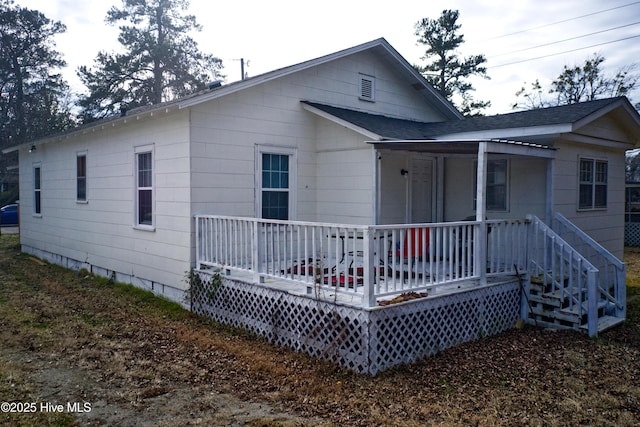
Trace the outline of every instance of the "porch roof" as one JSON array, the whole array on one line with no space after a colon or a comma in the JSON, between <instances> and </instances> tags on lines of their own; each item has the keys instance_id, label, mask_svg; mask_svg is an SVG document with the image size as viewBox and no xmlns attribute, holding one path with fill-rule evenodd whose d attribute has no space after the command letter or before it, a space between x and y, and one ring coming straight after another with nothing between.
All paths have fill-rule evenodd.
<instances>
[{"instance_id":1,"label":"porch roof","mask_svg":"<svg viewBox=\"0 0 640 427\"><path fill-rule=\"evenodd\" d=\"M529 141L547 136L570 133L603 115L616 110L616 118L629 129L634 129L640 126L640 118L626 98L618 97L553 107L488 116L469 117L464 119L435 122L426 122L395 118L383 115L343 108L307 101L302 101L304 108L326 118L343 124L368 136L373 140L386 141L411 141L483 139L487 140L496 139L502 140L527 138Z\"/></svg>"}]
</instances>

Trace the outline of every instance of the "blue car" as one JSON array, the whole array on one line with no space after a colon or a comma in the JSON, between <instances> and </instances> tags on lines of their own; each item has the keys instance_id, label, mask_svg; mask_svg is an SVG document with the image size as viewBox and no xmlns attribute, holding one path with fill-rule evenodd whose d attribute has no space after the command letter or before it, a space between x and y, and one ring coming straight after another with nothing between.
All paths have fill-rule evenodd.
<instances>
[{"instance_id":1,"label":"blue car","mask_svg":"<svg viewBox=\"0 0 640 427\"><path fill-rule=\"evenodd\" d=\"M1 213L0 218L0 225L18 225L18 204L10 204L5 206L0 209Z\"/></svg>"}]
</instances>

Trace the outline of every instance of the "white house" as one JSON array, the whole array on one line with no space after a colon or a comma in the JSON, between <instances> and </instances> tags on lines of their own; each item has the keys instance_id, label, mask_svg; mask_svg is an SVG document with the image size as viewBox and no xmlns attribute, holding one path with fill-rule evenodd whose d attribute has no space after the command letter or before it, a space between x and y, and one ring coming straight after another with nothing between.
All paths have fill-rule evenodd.
<instances>
[{"instance_id":1,"label":"white house","mask_svg":"<svg viewBox=\"0 0 640 427\"><path fill-rule=\"evenodd\" d=\"M20 151L21 244L24 251L69 267L85 269L135 284L180 302L188 285L184 277L191 268L199 267L207 249L199 246L203 237L194 217L204 215L361 226L444 223L472 218L476 230L487 229L486 220L520 221L532 214L553 227L557 213L593 238L611 256L622 257L624 240L624 152L640 142L640 118L626 98L607 99L568 106L465 119L383 38L335 53L238 82L214 88L176 101L134 110L4 151ZM421 237L442 262L448 237L450 255L461 232L447 231L441 239L433 232ZM345 252L345 238L333 234L333 263L339 255L369 252L355 246ZM229 261L209 260L215 265L250 271L251 267L232 266ZM476 264L474 272L458 279L485 277L485 271ZM476 231L475 238L490 247L498 232L486 238ZM478 263L483 252L459 258L461 262ZM358 284L379 274L373 266ZM495 253L477 244L464 250ZM390 244L397 248L406 237L398 235ZM242 251L264 254L254 241L253 247ZM511 271L510 260L494 271ZM362 241L362 229L356 230L353 241ZM284 269L277 268L266 274L276 277ZM248 281L261 282L257 274ZM370 293L368 307L376 299Z\"/></svg>"}]
</instances>

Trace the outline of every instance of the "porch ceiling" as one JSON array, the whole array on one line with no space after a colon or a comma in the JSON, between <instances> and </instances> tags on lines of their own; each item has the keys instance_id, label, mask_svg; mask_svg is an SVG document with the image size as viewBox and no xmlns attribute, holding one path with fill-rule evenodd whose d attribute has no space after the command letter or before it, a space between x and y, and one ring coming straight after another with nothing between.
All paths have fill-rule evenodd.
<instances>
[{"instance_id":1,"label":"porch ceiling","mask_svg":"<svg viewBox=\"0 0 640 427\"><path fill-rule=\"evenodd\" d=\"M477 155L482 142L486 143L486 153L515 155L532 157L553 158L555 154L555 149L545 145L525 142L506 140L489 140L479 139L477 140L396 140L368 141L368 143L373 145L377 149L399 150L431 153L438 154L462 154Z\"/></svg>"}]
</instances>

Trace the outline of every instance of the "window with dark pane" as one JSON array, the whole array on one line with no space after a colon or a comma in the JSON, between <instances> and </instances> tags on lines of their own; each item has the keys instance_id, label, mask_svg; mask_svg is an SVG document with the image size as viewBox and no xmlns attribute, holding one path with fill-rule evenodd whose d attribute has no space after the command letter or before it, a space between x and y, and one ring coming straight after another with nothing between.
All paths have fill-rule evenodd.
<instances>
[{"instance_id":1,"label":"window with dark pane","mask_svg":"<svg viewBox=\"0 0 640 427\"><path fill-rule=\"evenodd\" d=\"M507 211L507 160L496 160L487 162L487 184L486 191L487 209L492 210Z\"/></svg>"},{"instance_id":2,"label":"window with dark pane","mask_svg":"<svg viewBox=\"0 0 640 427\"><path fill-rule=\"evenodd\" d=\"M37 165L34 169L34 213L38 215L42 213L41 208L41 168Z\"/></svg>"},{"instance_id":3,"label":"window with dark pane","mask_svg":"<svg viewBox=\"0 0 640 427\"><path fill-rule=\"evenodd\" d=\"M285 220L289 218L289 155L264 153L262 155L262 217L268 219L281 219Z\"/></svg>"},{"instance_id":4,"label":"window with dark pane","mask_svg":"<svg viewBox=\"0 0 640 427\"><path fill-rule=\"evenodd\" d=\"M153 195L152 164L152 152L137 153L137 223L140 225L153 225Z\"/></svg>"},{"instance_id":5,"label":"window with dark pane","mask_svg":"<svg viewBox=\"0 0 640 427\"><path fill-rule=\"evenodd\" d=\"M608 164L606 161L590 159L580 159L579 164L579 184L578 209L598 209L607 207L608 175Z\"/></svg>"},{"instance_id":6,"label":"window with dark pane","mask_svg":"<svg viewBox=\"0 0 640 427\"><path fill-rule=\"evenodd\" d=\"M508 183L508 163L506 159L501 159L497 160L487 160L486 193L486 209L492 211L508 211L508 199L507 195ZM475 211L477 203L477 162L475 162L474 185L474 193L473 206Z\"/></svg>"},{"instance_id":7,"label":"window with dark pane","mask_svg":"<svg viewBox=\"0 0 640 427\"><path fill-rule=\"evenodd\" d=\"M86 155L78 155L77 158L77 201L87 201L86 183L87 176L86 171Z\"/></svg>"},{"instance_id":8,"label":"window with dark pane","mask_svg":"<svg viewBox=\"0 0 640 427\"><path fill-rule=\"evenodd\" d=\"M607 205L607 187L608 167L607 162L601 161L595 161L595 176L594 199L594 208L605 208Z\"/></svg>"}]
</instances>

